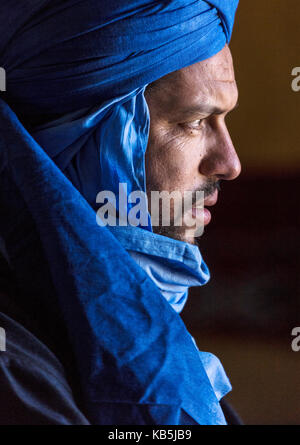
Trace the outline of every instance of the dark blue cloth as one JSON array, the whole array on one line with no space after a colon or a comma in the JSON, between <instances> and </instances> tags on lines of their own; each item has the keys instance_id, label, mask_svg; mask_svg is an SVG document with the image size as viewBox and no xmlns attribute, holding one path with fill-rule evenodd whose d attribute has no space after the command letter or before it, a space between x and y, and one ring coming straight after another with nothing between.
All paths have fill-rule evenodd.
<instances>
[{"instance_id":1,"label":"dark blue cloth","mask_svg":"<svg viewBox=\"0 0 300 445\"><path fill-rule=\"evenodd\" d=\"M78 407L74 398L73 391L67 379L65 370L60 362L50 349L22 325L10 317L0 312L0 325L7 333L6 351L0 351L0 386L1 390L0 409L0 425L88 425L89 423ZM3 297L1 293L1 307Z\"/></svg>"},{"instance_id":2,"label":"dark blue cloth","mask_svg":"<svg viewBox=\"0 0 300 445\"><path fill-rule=\"evenodd\" d=\"M28 291L41 300L49 293L42 288L50 282L46 272L34 260L27 264L26 256L34 256L32 237L21 237L26 219L26 228L30 234L35 231L42 243L46 263L59 300L75 353L85 401L84 412L93 423L102 424L146 423L163 424L177 424L182 422L181 417L186 412L195 422L208 424L217 423L218 403L199 357L198 352L178 314L167 303L154 284L136 264L108 230L95 224L95 214L84 199L25 130L7 106L1 100L0 111L0 132L6 136L0 140L0 163L1 171L2 209L8 209L1 219L1 232L6 242L6 249L13 268L21 268L29 277L34 269L34 279L26 285ZM53 303L45 298L44 303L47 307ZM28 223L29 212L33 223ZM10 199L15 189L14 200ZM16 231L21 239L16 240Z\"/></svg>"},{"instance_id":3,"label":"dark blue cloth","mask_svg":"<svg viewBox=\"0 0 300 445\"><path fill-rule=\"evenodd\" d=\"M207 58L218 52L230 38L237 1L152 1L140 0L125 2L114 0L106 3L93 0L42 1L32 0L25 3L17 0L1 4L0 24L3 38L0 44L0 65L6 67L8 83L5 101L0 100L0 134L1 210L0 231L7 259L31 301L31 306L52 314L54 305L62 315L77 363L84 403L84 413L93 424L177 424L188 423L213 424L224 423L224 417L200 359L197 349L179 316L164 299L154 284L106 227L96 226L95 214L82 187L69 181L58 162L53 162L43 148L25 129L11 109L30 124L40 117L44 119L88 107L101 107L106 100L110 103L120 96L129 94L167 73ZM65 168L73 164L79 170L87 167L72 155ZM35 245L40 245L43 258L35 254ZM57 154L68 157L70 147L61 145L68 150ZM28 279L34 270L34 279Z\"/></svg>"},{"instance_id":4,"label":"dark blue cloth","mask_svg":"<svg viewBox=\"0 0 300 445\"><path fill-rule=\"evenodd\" d=\"M7 70L7 99L18 113L38 115L39 113L54 114L77 110L81 107L94 106L143 86L159 78L168 73L208 58L221 50L230 39L238 0L165 0L161 1L139 0L124 1L120 0L101 1L97 0L30 0L2 0L0 12L0 65Z\"/></svg>"}]
</instances>

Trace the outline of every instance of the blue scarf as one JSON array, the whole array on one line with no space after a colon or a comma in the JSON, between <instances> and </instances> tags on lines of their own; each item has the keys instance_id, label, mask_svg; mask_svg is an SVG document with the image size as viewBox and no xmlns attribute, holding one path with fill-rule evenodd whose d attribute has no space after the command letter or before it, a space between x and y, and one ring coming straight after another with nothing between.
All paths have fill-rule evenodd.
<instances>
[{"instance_id":1,"label":"blue scarf","mask_svg":"<svg viewBox=\"0 0 300 445\"><path fill-rule=\"evenodd\" d=\"M189 288L195 286L202 286L207 283L210 277L209 271L203 260L198 247L193 245L165 237L154 233L150 233L140 228L128 226L129 227L110 227L110 230L125 248L140 267L143 269L156 285L165 299L177 313L181 312L187 300ZM221 363L217 357L210 353L199 351L199 356L216 396L218 400L225 396L232 388L227 376ZM197 347L195 340L193 339L195 346Z\"/></svg>"},{"instance_id":2,"label":"blue scarf","mask_svg":"<svg viewBox=\"0 0 300 445\"><path fill-rule=\"evenodd\" d=\"M110 227L110 230L134 259L146 272L175 311L179 314L186 303L189 287L196 286L201 286L207 283L210 277L208 268L204 262L198 248L194 245L179 241L132 226L122 227Z\"/></svg>"}]
</instances>

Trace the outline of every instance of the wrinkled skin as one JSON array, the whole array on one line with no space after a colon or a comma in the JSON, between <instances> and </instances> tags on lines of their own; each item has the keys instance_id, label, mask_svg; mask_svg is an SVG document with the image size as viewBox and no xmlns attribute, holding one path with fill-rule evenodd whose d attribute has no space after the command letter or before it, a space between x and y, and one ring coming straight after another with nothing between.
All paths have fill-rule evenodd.
<instances>
[{"instance_id":1,"label":"wrinkled skin","mask_svg":"<svg viewBox=\"0 0 300 445\"><path fill-rule=\"evenodd\" d=\"M223 50L211 58L170 74L160 79L149 86L146 91L145 96L150 112L150 135L145 160L147 193L151 212L150 192L154 190L171 192L177 190L182 193L188 190L193 192L200 191L205 191L205 207L215 204L217 197L220 180L233 180L240 174L241 168L240 162L232 142L225 123L225 116L237 106L238 91L235 79L232 57L227 45ZM172 223L167 227L153 227L154 232L190 243L196 244L195 232L186 226L176 227ZM209 223L210 218L209 213L204 218L204 225Z\"/></svg>"}]
</instances>

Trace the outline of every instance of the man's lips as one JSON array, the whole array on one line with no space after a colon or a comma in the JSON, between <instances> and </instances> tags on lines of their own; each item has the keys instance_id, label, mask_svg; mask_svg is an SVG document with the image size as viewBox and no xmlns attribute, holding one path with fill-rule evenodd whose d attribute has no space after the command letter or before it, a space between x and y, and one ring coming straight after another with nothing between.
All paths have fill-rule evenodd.
<instances>
[{"instance_id":1,"label":"man's lips","mask_svg":"<svg viewBox=\"0 0 300 445\"><path fill-rule=\"evenodd\" d=\"M218 190L217 190L212 194L214 195L211 195L204 200L204 207L213 206L217 203L218 197Z\"/></svg>"},{"instance_id":2,"label":"man's lips","mask_svg":"<svg viewBox=\"0 0 300 445\"><path fill-rule=\"evenodd\" d=\"M211 220L211 214L209 210L205 208L208 207L214 206L217 202L218 198L218 190L215 191L215 192L204 200L204 207L200 205L203 203L196 204L192 207L192 214L194 219L198 219L202 218L204 226L205 226L209 224Z\"/></svg>"}]
</instances>

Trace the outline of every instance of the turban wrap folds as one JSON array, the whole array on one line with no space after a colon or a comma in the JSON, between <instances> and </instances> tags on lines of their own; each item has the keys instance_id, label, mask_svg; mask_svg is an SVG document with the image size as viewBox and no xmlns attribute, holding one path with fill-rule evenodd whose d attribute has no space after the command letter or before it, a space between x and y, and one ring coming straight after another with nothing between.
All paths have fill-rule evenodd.
<instances>
[{"instance_id":1,"label":"turban wrap folds","mask_svg":"<svg viewBox=\"0 0 300 445\"><path fill-rule=\"evenodd\" d=\"M26 2L19 0L3 0L1 8L0 66L6 68L8 83L8 99L18 111L35 114L43 112L56 114L76 110L82 107L98 105L109 99L117 97L143 86L168 73L208 58L220 51L230 39L238 0L214 0L210 1L188 0L168 0L164 1L134 0L127 1L111 0L107 2L96 0L30 0Z\"/></svg>"},{"instance_id":2,"label":"turban wrap folds","mask_svg":"<svg viewBox=\"0 0 300 445\"><path fill-rule=\"evenodd\" d=\"M171 72L208 58L219 52L230 39L238 0L231 0L105 1L93 0L3 0L0 9L0 66L6 69L7 90L0 100L0 134L1 210L0 233L6 257L18 283L28 297L19 303L46 323L49 333L54 339L58 332L52 325L62 318L78 369L85 413L91 422L101 424L143 423L162 424L196 423L205 424L224 423L224 419L192 340L179 316L161 296L157 288L106 227L96 226L94 207L96 192L105 189L116 191L117 182L127 182L130 190L145 188L144 160L149 128L149 116L143 93L146 85Z\"/></svg>"}]
</instances>

